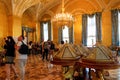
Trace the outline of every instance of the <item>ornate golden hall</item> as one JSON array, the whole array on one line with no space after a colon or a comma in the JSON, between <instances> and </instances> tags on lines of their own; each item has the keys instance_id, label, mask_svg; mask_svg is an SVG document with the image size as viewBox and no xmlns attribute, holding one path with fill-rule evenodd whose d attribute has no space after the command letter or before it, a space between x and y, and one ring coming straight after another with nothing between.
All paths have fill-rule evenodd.
<instances>
[{"instance_id":1,"label":"ornate golden hall","mask_svg":"<svg viewBox=\"0 0 120 80\"><path fill-rule=\"evenodd\" d=\"M26 70L25 75L25 80L120 80L120 71L119 67L120 67L119 61L120 41L120 31L119 27L120 23L120 0L0 0L0 55L0 60L2 59L4 61L4 55L2 51L3 49L3 45L5 44L4 39L5 37L10 36L11 36L17 41L18 36L23 35L27 38L27 42L31 41L35 43L39 43L43 40L45 40L48 35L47 39L48 39L54 42L56 47L59 51L54 51L54 55L52 56L53 60L51 61L42 61L42 55L40 54L35 54L36 52L33 53L28 56L27 62L25 70ZM1 61L0 62L0 80L5 80L6 75L5 70L5 66L4 62ZM88 25L89 23L90 22L86 20L94 16L95 16L96 21L95 36L94 36L92 32L94 31L93 27L92 25ZM63 39L64 34L69 34L69 39L68 44L65 39L66 43L66 44L61 47L58 47ZM82 76L81 75L79 79L74 78L75 76L74 68L75 63L81 71L79 72ZM9 80L19 80L19 77L15 79L13 74L11 71L11 79ZM45 24L48 23L48 29L47 35L44 30L46 29L43 26L47 25ZM60 30L63 30L68 26L69 31L65 33L64 33ZM77 45L83 45L81 46L80 46L77 50ZM71 18L72 22L67 20ZM100 42L100 46L99 43L97 46L97 42ZM91 32L87 31L85 30L91 30ZM62 14L62 13L66 13L67 11L67 14ZM95 21L91 21L92 24ZM92 26L92 27L88 28L88 26ZM88 37L91 37L89 41ZM90 44L86 43L90 41ZM84 48L85 50L87 52L84 52ZM70 17L68 14L71 14ZM68 45L69 42L70 45ZM86 71L83 70L86 69ZM117 19L116 17L117 14ZM75 55L80 55L78 56ZM78 74L77 72L76 75Z\"/></svg>"}]
</instances>

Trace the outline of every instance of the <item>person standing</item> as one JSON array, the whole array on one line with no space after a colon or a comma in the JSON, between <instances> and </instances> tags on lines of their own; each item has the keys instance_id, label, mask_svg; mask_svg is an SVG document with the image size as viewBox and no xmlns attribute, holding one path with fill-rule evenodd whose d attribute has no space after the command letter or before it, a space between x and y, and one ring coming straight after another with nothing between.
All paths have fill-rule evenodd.
<instances>
[{"instance_id":1,"label":"person standing","mask_svg":"<svg viewBox=\"0 0 120 80\"><path fill-rule=\"evenodd\" d=\"M24 41L24 36L20 36L19 35L17 44L16 49L16 60L18 64L17 66L19 70L20 76L20 80L24 80L25 72L25 67L27 60L27 54L23 54L19 52L19 50L21 46L23 43L27 45L26 41Z\"/></svg>"},{"instance_id":2,"label":"person standing","mask_svg":"<svg viewBox=\"0 0 120 80\"><path fill-rule=\"evenodd\" d=\"M53 54L55 49L55 45L52 40L50 43L50 50L49 59L52 60L53 60Z\"/></svg>"},{"instance_id":3,"label":"person standing","mask_svg":"<svg viewBox=\"0 0 120 80\"><path fill-rule=\"evenodd\" d=\"M44 51L42 57L43 62L44 61L44 57L46 57L47 62L48 61L48 57L49 49L49 44L47 40L45 43L44 41L43 47Z\"/></svg>"},{"instance_id":4,"label":"person standing","mask_svg":"<svg viewBox=\"0 0 120 80\"><path fill-rule=\"evenodd\" d=\"M32 42L31 40L28 44L28 46L29 52L28 50L28 55L31 55L32 53Z\"/></svg>"},{"instance_id":5,"label":"person standing","mask_svg":"<svg viewBox=\"0 0 120 80\"><path fill-rule=\"evenodd\" d=\"M42 56L44 51L44 47L43 44L44 46L44 41L42 40L40 44L40 48L41 52L40 50L41 57Z\"/></svg>"},{"instance_id":6,"label":"person standing","mask_svg":"<svg viewBox=\"0 0 120 80\"><path fill-rule=\"evenodd\" d=\"M5 38L5 42L4 49L6 50L5 57L6 62L5 63L6 75L6 79L4 80L10 80L10 70L14 70L13 71L15 75L15 77L18 77L17 72L16 70L14 61L15 57L15 50L14 45L15 47L15 42L11 36L7 36L9 37Z\"/></svg>"}]
</instances>

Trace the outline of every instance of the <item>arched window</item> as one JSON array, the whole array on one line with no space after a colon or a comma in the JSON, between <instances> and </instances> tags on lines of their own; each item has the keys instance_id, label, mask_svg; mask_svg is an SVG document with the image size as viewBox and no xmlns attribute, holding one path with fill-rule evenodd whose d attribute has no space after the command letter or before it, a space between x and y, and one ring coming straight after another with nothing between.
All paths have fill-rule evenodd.
<instances>
[{"instance_id":1,"label":"arched window","mask_svg":"<svg viewBox=\"0 0 120 80\"><path fill-rule=\"evenodd\" d=\"M66 40L69 44L69 28L66 26L65 25L62 31L63 31L62 37L63 35L63 41L66 42Z\"/></svg>"},{"instance_id":2,"label":"arched window","mask_svg":"<svg viewBox=\"0 0 120 80\"><path fill-rule=\"evenodd\" d=\"M96 20L95 15L91 16L86 17L88 18L87 21L88 19L87 30L87 45L88 47L92 47L96 42Z\"/></svg>"},{"instance_id":3,"label":"arched window","mask_svg":"<svg viewBox=\"0 0 120 80\"><path fill-rule=\"evenodd\" d=\"M44 41L47 41L48 39L48 23L43 23L43 28L44 34L43 32L44 36Z\"/></svg>"},{"instance_id":4,"label":"arched window","mask_svg":"<svg viewBox=\"0 0 120 80\"><path fill-rule=\"evenodd\" d=\"M49 20L47 21L41 21L40 24L40 40L43 41L47 41L48 39L51 40L52 39L51 26L51 21Z\"/></svg>"}]
</instances>

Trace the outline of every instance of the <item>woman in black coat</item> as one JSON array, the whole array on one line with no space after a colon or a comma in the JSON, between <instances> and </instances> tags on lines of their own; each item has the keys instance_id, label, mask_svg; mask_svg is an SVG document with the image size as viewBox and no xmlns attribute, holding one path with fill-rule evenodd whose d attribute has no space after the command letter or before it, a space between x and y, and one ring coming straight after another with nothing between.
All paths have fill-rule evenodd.
<instances>
[{"instance_id":1,"label":"woman in black coat","mask_svg":"<svg viewBox=\"0 0 120 80\"><path fill-rule=\"evenodd\" d=\"M5 68L6 68L6 80L10 80L10 69L13 70L13 72L15 73L15 77L17 77L17 73L15 68L14 59L15 59L15 47L14 46L15 46L15 42L11 36L9 36L5 39L5 45L4 45L4 48L6 50L6 53L5 53L5 60L7 61L5 62ZM11 68L12 68L12 69Z\"/></svg>"}]
</instances>

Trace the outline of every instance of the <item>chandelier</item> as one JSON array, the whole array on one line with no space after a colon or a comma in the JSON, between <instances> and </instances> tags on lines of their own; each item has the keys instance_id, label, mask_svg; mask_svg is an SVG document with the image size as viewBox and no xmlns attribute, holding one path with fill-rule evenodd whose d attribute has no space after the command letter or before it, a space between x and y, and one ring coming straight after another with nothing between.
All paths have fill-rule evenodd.
<instances>
[{"instance_id":1,"label":"chandelier","mask_svg":"<svg viewBox=\"0 0 120 80\"><path fill-rule=\"evenodd\" d=\"M52 22L57 24L58 27L62 27L66 26L71 27L73 24L73 20L74 22L73 16L69 13L65 13L64 2L64 0L62 0L62 13L59 13L54 16L52 20Z\"/></svg>"}]
</instances>

